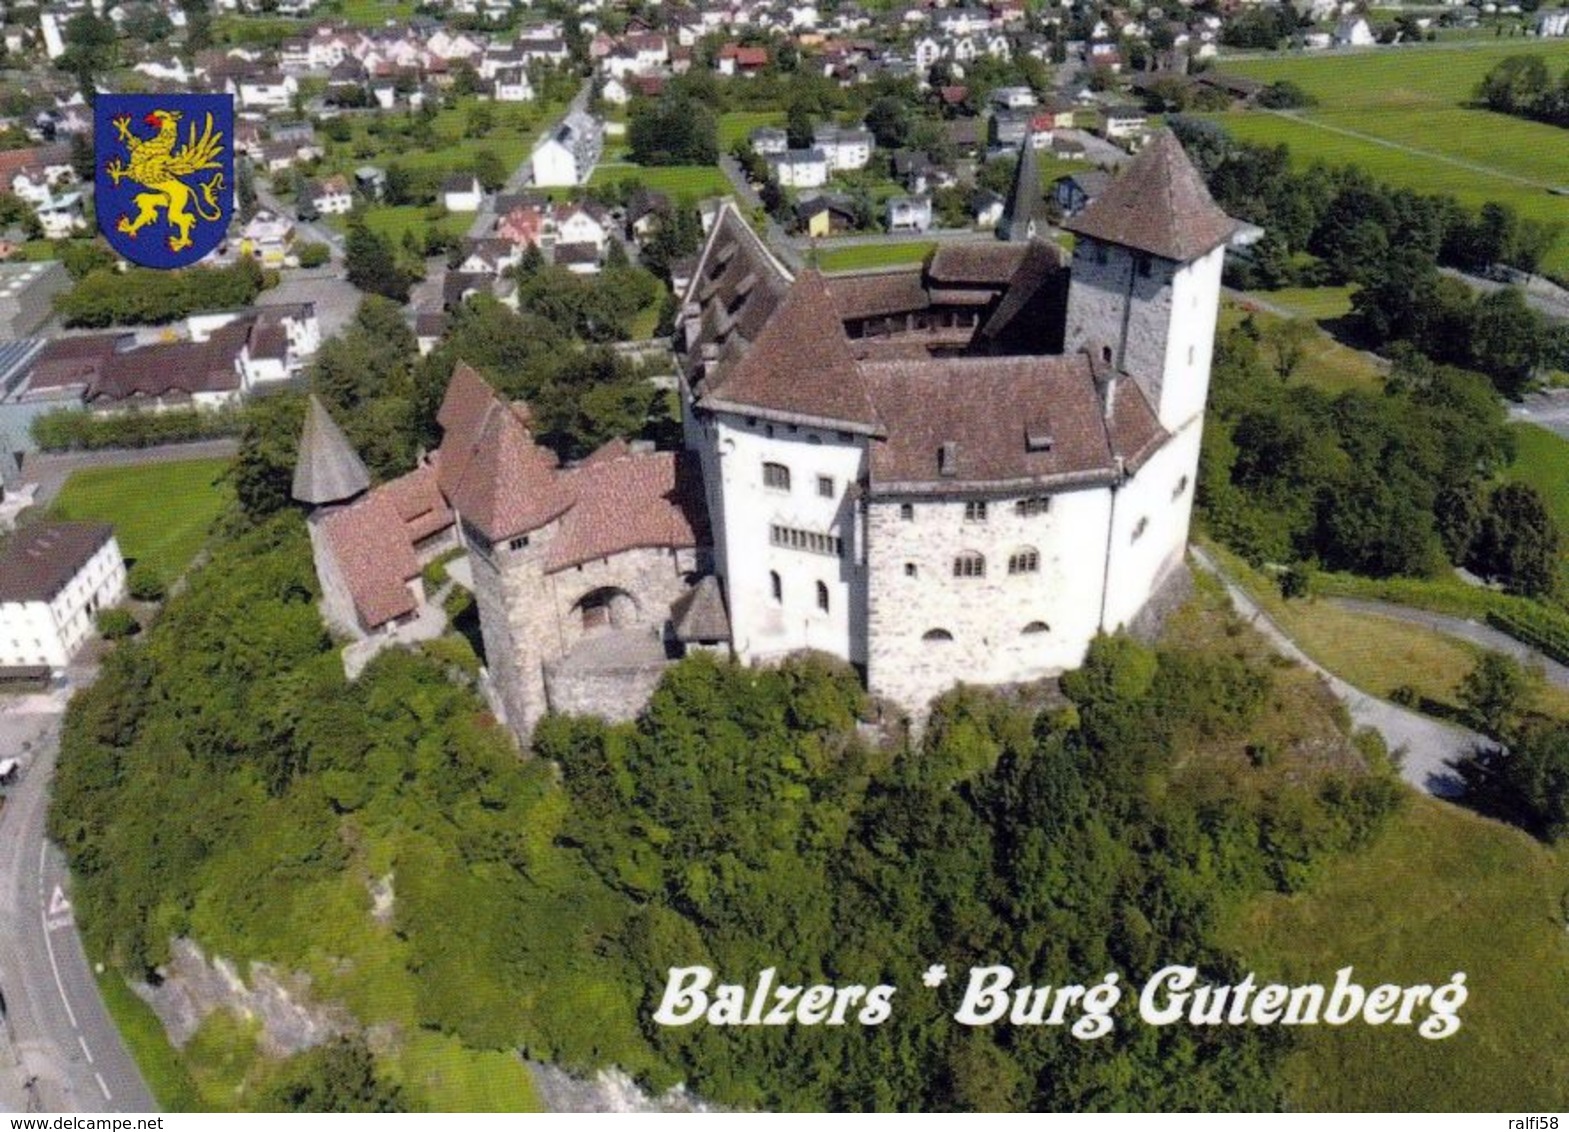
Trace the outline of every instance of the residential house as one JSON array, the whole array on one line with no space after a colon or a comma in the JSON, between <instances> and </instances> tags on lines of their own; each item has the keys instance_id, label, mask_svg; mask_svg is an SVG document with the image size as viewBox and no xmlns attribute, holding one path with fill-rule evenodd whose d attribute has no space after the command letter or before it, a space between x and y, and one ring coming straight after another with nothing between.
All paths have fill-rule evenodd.
<instances>
[{"instance_id":1,"label":"residential house","mask_svg":"<svg viewBox=\"0 0 1569 1132\"><path fill-rule=\"evenodd\" d=\"M789 149L784 154L768 155L767 161L774 180L782 187L807 188L820 187L827 183L829 171L827 158L822 150L814 147L809 149Z\"/></svg>"},{"instance_id":2,"label":"residential house","mask_svg":"<svg viewBox=\"0 0 1569 1132\"><path fill-rule=\"evenodd\" d=\"M889 199L887 203L887 227L891 233L925 233L932 225L932 203L930 198L925 196L897 196Z\"/></svg>"},{"instance_id":3,"label":"residential house","mask_svg":"<svg viewBox=\"0 0 1569 1132\"><path fill-rule=\"evenodd\" d=\"M1377 41L1366 19L1360 16L1347 16L1340 20L1332 35L1333 44L1339 47L1361 47L1374 45Z\"/></svg>"},{"instance_id":4,"label":"residential house","mask_svg":"<svg viewBox=\"0 0 1569 1132\"><path fill-rule=\"evenodd\" d=\"M477 177L471 173L466 174L452 174L443 181L441 189L443 203L449 212L476 212L480 209L484 196L484 191Z\"/></svg>"},{"instance_id":5,"label":"residential house","mask_svg":"<svg viewBox=\"0 0 1569 1132\"><path fill-rule=\"evenodd\" d=\"M0 667L11 669L65 669L94 632L96 614L118 603L126 595L127 569L111 524L95 522L49 522L24 525L9 537L0 558Z\"/></svg>"},{"instance_id":6,"label":"residential house","mask_svg":"<svg viewBox=\"0 0 1569 1132\"><path fill-rule=\"evenodd\" d=\"M1071 217L1081 211L1110 184L1111 178L1109 174L1095 169L1063 176L1054 182L1052 193L1053 200L1064 217Z\"/></svg>"},{"instance_id":7,"label":"residential house","mask_svg":"<svg viewBox=\"0 0 1569 1132\"><path fill-rule=\"evenodd\" d=\"M875 143L872 133L863 127L851 128L841 128L829 125L816 127L813 136L813 148L823 153L830 173L863 169L869 162Z\"/></svg>"},{"instance_id":8,"label":"residential house","mask_svg":"<svg viewBox=\"0 0 1569 1132\"><path fill-rule=\"evenodd\" d=\"M312 186L308 186L306 196L315 211L319 215L344 215L353 209L353 196L347 178L341 174L335 174Z\"/></svg>"},{"instance_id":9,"label":"residential house","mask_svg":"<svg viewBox=\"0 0 1569 1132\"><path fill-rule=\"evenodd\" d=\"M265 268L275 269L283 267L295 234L293 222L262 209L242 229L240 246L242 254L254 257Z\"/></svg>"},{"instance_id":10,"label":"residential house","mask_svg":"<svg viewBox=\"0 0 1569 1132\"><path fill-rule=\"evenodd\" d=\"M531 159L534 184L546 187L564 187L584 183L599 159L603 146L603 127L599 121L579 111L573 111L534 152Z\"/></svg>"},{"instance_id":11,"label":"residential house","mask_svg":"<svg viewBox=\"0 0 1569 1132\"><path fill-rule=\"evenodd\" d=\"M1124 105L1109 107L1103 112L1103 136L1109 140L1124 140L1141 138L1148 126L1148 114L1139 107Z\"/></svg>"},{"instance_id":12,"label":"residential house","mask_svg":"<svg viewBox=\"0 0 1569 1132\"><path fill-rule=\"evenodd\" d=\"M758 154L764 156L784 154L789 147L787 131L783 128L766 126L753 129L749 135L749 145Z\"/></svg>"},{"instance_id":13,"label":"residential house","mask_svg":"<svg viewBox=\"0 0 1569 1132\"><path fill-rule=\"evenodd\" d=\"M767 67L769 60L767 47L755 46L744 46L733 43L726 43L720 50L716 59L716 68L720 74L729 76L738 75L747 76L757 74Z\"/></svg>"}]
</instances>

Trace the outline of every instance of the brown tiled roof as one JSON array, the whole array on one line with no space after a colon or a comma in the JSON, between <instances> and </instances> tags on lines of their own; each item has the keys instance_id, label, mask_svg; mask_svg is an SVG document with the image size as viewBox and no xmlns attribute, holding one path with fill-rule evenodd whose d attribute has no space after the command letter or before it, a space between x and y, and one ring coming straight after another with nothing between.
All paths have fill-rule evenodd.
<instances>
[{"instance_id":1,"label":"brown tiled roof","mask_svg":"<svg viewBox=\"0 0 1569 1132\"><path fill-rule=\"evenodd\" d=\"M1226 243L1239 225L1215 204L1206 186L1174 135L1168 129L1157 132L1130 165L1080 213L1066 221L1062 227L1077 234L1145 252L1177 262L1189 262Z\"/></svg>"},{"instance_id":2,"label":"brown tiled roof","mask_svg":"<svg viewBox=\"0 0 1569 1132\"><path fill-rule=\"evenodd\" d=\"M53 522L28 525L17 529L0 554L0 602L48 602L58 595L81 569L114 535L113 527L106 523L82 522Z\"/></svg>"},{"instance_id":3,"label":"brown tiled roof","mask_svg":"<svg viewBox=\"0 0 1569 1132\"><path fill-rule=\"evenodd\" d=\"M1136 472L1159 448L1169 435L1160 424L1141 387L1130 378L1123 376L1118 378L1108 422L1108 428L1114 452L1123 459L1127 470L1131 473Z\"/></svg>"},{"instance_id":4,"label":"brown tiled roof","mask_svg":"<svg viewBox=\"0 0 1569 1132\"><path fill-rule=\"evenodd\" d=\"M871 490L956 490L987 486L1065 483L1111 483L1117 478L1114 455L1088 358L1083 355L1013 358L959 358L863 363L861 367L887 431L887 439L872 446ZM939 453L950 444L954 460L951 474L943 474ZM1050 436L1050 447L1031 452L1027 435Z\"/></svg>"},{"instance_id":5,"label":"brown tiled roof","mask_svg":"<svg viewBox=\"0 0 1569 1132\"><path fill-rule=\"evenodd\" d=\"M917 269L827 278L829 292L843 321L928 309L930 302L924 284L922 270Z\"/></svg>"},{"instance_id":6,"label":"brown tiled roof","mask_svg":"<svg viewBox=\"0 0 1569 1132\"><path fill-rule=\"evenodd\" d=\"M559 474L568 484L574 503L562 518L561 531L551 543L546 563L549 572L640 547L692 548L707 540L702 484L695 460L684 453L657 452L609 456L588 462Z\"/></svg>"},{"instance_id":7,"label":"brown tiled roof","mask_svg":"<svg viewBox=\"0 0 1569 1132\"><path fill-rule=\"evenodd\" d=\"M414 545L451 526L454 520L453 513L440 492L435 467L429 464L425 464L404 475L375 488L375 494L383 494L388 497L404 525L409 542Z\"/></svg>"},{"instance_id":8,"label":"brown tiled roof","mask_svg":"<svg viewBox=\"0 0 1569 1132\"><path fill-rule=\"evenodd\" d=\"M876 430L880 423L863 383L832 297L820 273L810 270L801 273L748 351L723 373L718 384L706 386L702 403L709 406L742 406L837 424L850 424Z\"/></svg>"},{"instance_id":9,"label":"brown tiled roof","mask_svg":"<svg viewBox=\"0 0 1569 1132\"><path fill-rule=\"evenodd\" d=\"M322 532L353 600L357 615L365 628L372 629L414 611L417 604L407 583L420 574L420 568L391 494L378 489L358 502L328 515L322 522Z\"/></svg>"},{"instance_id":10,"label":"brown tiled roof","mask_svg":"<svg viewBox=\"0 0 1569 1132\"><path fill-rule=\"evenodd\" d=\"M731 203L721 205L711 234L683 297L686 308L682 325L683 368L689 382L700 392L720 383L729 367L743 359L786 293L791 280Z\"/></svg>"},{"instance_id":11,"label":"brown tiled roof","mask_svg":"<svg viewBox=\"0 0 1569 1132\"><path fill-rule=\"evenodd\" d=\"M554 454L535 444L530 433L514 412L497 398L488 409L460 474L446 494L453 508L494 543L537 529L558 517L573 505L573 495L563 476L558 476ZM448 448L444 437L443 462Z\"/></svg>"},{"instance_id":12,"label":"brown tiled roof","mask_svg":"<svg viewBox=\"0 0 1569 1132\"><path fill-rule=\"evenodd\" d=\"M967 242L938 245L927 266L927 275L936 284L978 284L1002 287L1011 279L1023 258L1025 249L1022 245L1000 242Z\"/></svg>"},{"instance_id":13,"label":"brown tiled roof","mask_svg":"<svg viewBox=\"0 0 1569 1132\"><path fill-rule=\"evenodd\" d=\"M1064 252L1056 245L1033 239L1026 246L1026 253L997 306L979 330L977 337L994 342L1021 336L1009 332L1015 329L1014 322L1029 313L1040 314L1043 289L1054 285L1061 286L1063 278L1069 270ZM1045 325L1022 325L1017 329L1034 331L1039 337L1046 337ZM1058 343L1046 343L1047 348L1057 347Z\"/></svg>"}]
</instances>

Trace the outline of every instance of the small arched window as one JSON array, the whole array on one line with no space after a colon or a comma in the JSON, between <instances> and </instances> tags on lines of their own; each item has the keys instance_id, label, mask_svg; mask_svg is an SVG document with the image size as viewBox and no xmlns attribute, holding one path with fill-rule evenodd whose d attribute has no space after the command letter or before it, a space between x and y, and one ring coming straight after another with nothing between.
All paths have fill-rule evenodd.
<instances>
[{"instance_id":1,"label":"small arched window","mask_svg":"<svg viewBox=\"0 0 1569 1132\"><path fill-rule=\"evenodd\" d=\"M1021 629L1021 635L1032 635L1041 634L1049 632L1049 626L1043 621L1036 620L1029 623Z\"/></svg>"},{"instance_id":2,"label":"small arched window","mask_svg":"<svg viewBox=\"0 0 1569 1132\"><path fill-rule=\"evenodd\" d=\"M923 642L932 643L950 642L954 639L951 632L945 629L939 628L934 628L923 634L922 638Z\"/></svg>"},{"instance_id":3,"label":"small arched window","mask_svg":"<svg viewBox=\"0 0 1569 1132\"><path fill-rule=\"evenodd\" d=\"M953 570L954 577L959 578L985 577L985 559L983 555L972 552L966 552L961 554L954 559Z\"/></svg>"},{"instance_id":4,"label":"small arched window","mask_svg":"<svg viewBox=\"0 0 1569 1132\"><path fill-rule=\"evenodd\" d=\"M772 462L764 462L763 467L763 475L765 487L776 490L789 491L791 486L791 477L789 468L783 464Z\"/></svg>"},{"instance_id":5,"label":"small arched window","mask_svg":"<svg viewBox=\"0 0 1569 1132\"><path fill-rule=\"evenodd\" d=\"M1040 561L1038 551L1033 548L1021 548L1010 555L1008 565L1008 571L1010 575L1034 573L1039 572Z\"/></svg>"},{"instance_id":6,"label":"small arched window","mask_svg":"<svg viewBox=\"0 0 1569 1132\"><path fill-rule=\"evenodd\" d=\"M828 588L825 583L818 581L816 584L816 592L817 606L821 612L829 612L829 593Z\"/></svg>"},{"instance_id":7,"label":"small arched window","mask_svg":"<svg viewBox=\"0 0 1569 1132\"><path fill-rule=\"evenodd\" d=\"M777 571L770 571L771 594L773 601L777 604L782 604L782 579L780 575Z\"/></svg>"}]
</instances>

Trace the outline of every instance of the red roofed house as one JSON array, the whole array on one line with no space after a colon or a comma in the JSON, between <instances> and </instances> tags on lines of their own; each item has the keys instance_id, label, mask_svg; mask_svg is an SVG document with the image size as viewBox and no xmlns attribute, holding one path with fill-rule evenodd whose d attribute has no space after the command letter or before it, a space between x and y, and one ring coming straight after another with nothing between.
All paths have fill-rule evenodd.
<instances>
[{"instance_id":1,"label":"red roofed house","mask_svg":"<svg viewBox=\"0 0 1569 1132\"><path fill-rule=\"evenodd\" d=\"M767 67L769 60L767 48L758 46L745 46L734 43L726 43L719 51L717 59L717 69L721 75L746 75L758 73Z\"/></svg>"}]
</instances>

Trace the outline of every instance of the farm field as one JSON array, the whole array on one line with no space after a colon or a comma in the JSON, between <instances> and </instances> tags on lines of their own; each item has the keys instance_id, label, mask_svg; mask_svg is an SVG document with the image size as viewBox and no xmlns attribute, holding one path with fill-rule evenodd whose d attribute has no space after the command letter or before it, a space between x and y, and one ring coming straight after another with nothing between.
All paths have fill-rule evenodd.
<instances>
[{"instance_id":1,"label":"farm field","mask_svg":"<svg viewBox=\"0 0 1569 1132\"><path fill-rule=\"evenodd\" d=\"M99 520L114 524L122 553L133 562L148 562L165 581L171 581L185 570L207 537L207 532L225 506L231 489L223 477L231 461L221 459L172 462L129 467L84 468L69 477L50 511L55 518Z\"/></svg>"},{"instance_id":2,"label":"farm field","mask_svg":"<svg viewBox=\"0 0 1569 1132\"><path fill-rule=\"evenodd\" d=\"M1569 206L1546 192L1547 186L1569 184L1569 136L1561 129L1468 106L1478 81L1502 59L1515 54L1541 54L1555 78L1569 67L1569 41L1510 40L1464 48L1429 48L1345 55L1240 60L1223 64L1225 72L1267 81L1291 80L1319 100L1318 106L1289 116L1256 111L1216 116L1235 136L1249 141L1288 144L1297 163L1323 160L1332 164L1357 164L1389 183L1421 191L1451 193L1472 208L1492 200L1512 205L1523 215L1547 222L1569 219ZM1569 273L1569 238L1561 237L1546 265L1551 272Z\"/></svg>"}]
</instances>

